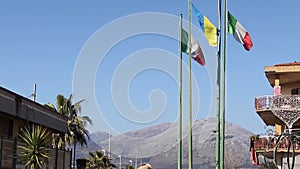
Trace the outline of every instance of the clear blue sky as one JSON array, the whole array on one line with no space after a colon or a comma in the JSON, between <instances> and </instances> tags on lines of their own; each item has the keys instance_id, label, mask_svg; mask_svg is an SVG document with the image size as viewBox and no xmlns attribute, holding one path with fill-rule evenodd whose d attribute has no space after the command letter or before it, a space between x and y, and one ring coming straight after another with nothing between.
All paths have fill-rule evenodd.
<instances>
[{"instance_id":1,"label":"clear blue sky","mask_svg":"<svg viewBox=\"0 0 300 169\"><path fill-rule=\"evenodd\" d=\"M85 98L82 94L74 93L73 76L76 68L76 64L85 49L91 40L106 27L110 28L111 24L137 13L156 12L175 17L182 13L187 20L187 1L162 0L124 1L56 1L0 1L0 56L1 60L0 73L0 85L6 88L26 97L32 93L34 83L37 83L37 101L43 104L49 102L55 103L56 94L63 94L67 96L73 92L76 100L84 99L88 100L83 105L83 114L90 115L94 122L91 131L108 130L101 124L103 119L110 124L110 128L118 132L123 132L165 122L175 122L177 118L177 108L178 92L176 80L169 71L175 71L171 68L177 67L177 63L174 59L178 52L178 42L170 37L153 33L135 35L119 41L103 56L99 53L96 57L104 57L101 63L97 62L93 82L95 89L87 89L93 91L99 110L90 107L93 103L94 98ZM228 34L227 63L227 89L226 120L239 125L255 133L264 133L264 124L255 112L254 105L254 97L272 94L272 90L265 77L263 67L281 63L298 61L300 50L297 43L300 38L298 31L299 25L299 1L287 1L281 2L253 0L254 1L228 1L228 8L232 13L250 33L254 46L250 52L245 51L241 45L234 40L232 36ZM214 95L215 82L212 75L215 70L193 63L193 75L196 80L198 93L200 97L198 113L196 119L215 117L214 110L210 111L211 105ZM113 26L108 35L102 38L98 37L99 43L93 43L93 49L100 49L105 48L105 44L110 42L109 35L127 31L141 25L154 22L143 18L133 24L122 22L120 27ZM217 0L193 0L194 5L217 26ZM129 85L125 84L125 92L123 88L122 73L134 71L135 67L143 64L164 65L168 69L166 73L159 69L147 69L136 74ZM214 65L216 48L208 46L202 33L195 34L204 52L208 65ZM134 109L144 112L140 118L138 114L131 114L121 107L120 113L114 104L125 101L117 98L121 92L129 97ZM155 90L153 99L154 115L148 114L152 112L148 94ZM163 29L173 24L174 18L169 22L162 22L159 26ZM192 16L195 27L199 26L195 16ZM177 32L179 27L172 27L169 32ZM124 66L127 60L131 61L130 66ZM85 81L84 77L89 75L83 75L82 83L92 83ZM111 97L115 91L117 99ZM162 18L151 17L150 19L158 20ZM135 58L133 62L128 56ZM168 62L169 56L173 61ZM89 56L82 59L89 60ZM90 65L86 65L87 71ZM188 96L184 94L186 101ZM166 104L162 104L165 98ZM115 82L116 88L112 87ZM159 90L164 91L163 95Z\"/></svg>"}]
</instances>

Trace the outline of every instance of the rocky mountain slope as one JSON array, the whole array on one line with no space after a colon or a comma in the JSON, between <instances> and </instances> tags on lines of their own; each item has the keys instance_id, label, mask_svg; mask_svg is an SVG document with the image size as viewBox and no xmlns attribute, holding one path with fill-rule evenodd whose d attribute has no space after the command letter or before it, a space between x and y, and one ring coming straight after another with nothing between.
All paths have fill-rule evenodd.
<instances>
[{"instance_id":1,"label":"rocky mountain slope","mask_svg":"<svg viewBox=\"0 0 300 169\"><path fill-rule=\"evenodd\" d=\"M177 168L177 156L178 128L177 123L166 123L153 126L140 130L132 131L115 136L111 136L111 155L112 161L119 166L120 159L119 155L121 156L122 168L131 160L134 167L136 162L139 164L143 162L148 162L156 169L173 169ZM215 162L215 143L216 139L215 134L215 119L212 118L208 119L195 121L193 125L193 162L194 168L209 169L214 168ZM226 123L226 131L225 162L226 168L255 168L251 165L249 149L249 136L253 134L245 129L231 123ZM78 148L77 157L87 157L88 151L104 150L108 151L108 133L102 132L92 133L87 147ZM183 168L188 168L188 128L187 124L183 124Z\"/></svg>"}]
</instances>

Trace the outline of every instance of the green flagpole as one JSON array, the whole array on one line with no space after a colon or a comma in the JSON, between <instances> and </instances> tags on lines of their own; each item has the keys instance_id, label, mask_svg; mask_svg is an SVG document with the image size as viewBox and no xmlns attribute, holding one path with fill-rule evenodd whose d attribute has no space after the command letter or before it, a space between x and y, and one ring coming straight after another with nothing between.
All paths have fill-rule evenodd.
<instances>
[{"instance_id":1,"label":"green flagpole","mask_svg":"<svg viewBox=\"0 0 300 169\"><path fill-rule=\"evenodd\" d=\"M182 14L180 14L180 21L179 38L179 59L180 57L179 64L179 101L178 122L178 169L181 169L182 167L182 48L181 44L182 38Z\"/></svg>"},{"instance_id":2,"label":"green flagpole","mask_svg":"<svg viewBox=\"0 0 300 169\"><path fill-rule=\"evenodd\" d=\"M219 32L221 28L221 0L218 0L218 15L219 13L218 22L218 30L217 32L218 36L218 40L217 65L217 80L216 99L216 165L215 169L220 169L220 91L220 73L221 75L220 68L220 61L221 43L221 39L220 32Z\"/></svg>"},{"instance_id":3,"label":"green flagpole","mask_svg":"<svg viewBox=\"0 0 300 169\"><path fill-rule=\"evenodd\" d=\"M222 79L223 83L222 90L223 90L222 101L222 133L221 150L222 157L221 160L221 169L224 169L225 165L224 166L225 154L225 108L226 100L225 102L226 96L226 91L225 93L226 87L225 88L226 82L226 43L227 37L226 39L227 31L227 0L224 0L224 9L223 32L223 55L222 59L223 73Z\"/></svg>"},{"instance_id":4,"label":"green flagpole","mask_svg":"<svg viewBox=\"0 0 300 169\"><path fill-rule=\"evenodd\" d=\"M189 153L188 151L189 163L189 169L191 169L193 168L193 164L192 147L192 94L191 71L192 67L191 60L192 55L191 57L191 0L188 0L188 56L189 74L188 78L189 80L189 120L188 137L189 137L188 141Z\"/></svg>"}]
</instances>

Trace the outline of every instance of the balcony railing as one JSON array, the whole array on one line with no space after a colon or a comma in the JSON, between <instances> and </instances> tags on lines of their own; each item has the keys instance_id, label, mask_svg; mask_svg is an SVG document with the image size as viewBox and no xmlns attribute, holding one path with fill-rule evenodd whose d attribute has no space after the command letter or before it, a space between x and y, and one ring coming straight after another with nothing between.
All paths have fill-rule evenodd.
<instances>
[{"instance_id":1,"label":"balcony railing","mask_svg":"<svg viewBox=\"0 0 300 169\"><path fill-rule=\"evenodd\" d=\"M255 106L256 110L274 109L289 110L300 110L300 95L288 95L272 96L269 95L265 96L255 97Z\"/></svg>"},{"instance_id":2,"label":"balcony railing","mask_svg":"<svg viewBox=\"0 0 300 169\"><path fill-rule=\"evenodd\" d=\"M260 138L255 140L254 142L254 146L255 150L259 151L273 151L276 145L277 137L273 138L269 137L271 138ZM288 138L284 138L278 143L277 150L287 150L289 145ZM300 150L300 144L297 142L293 144L295 150Z\"/></svg>"},{"instance_id":3,"label":"balcony railing","mask_svg":"<svg viewBox=\"0 0 300 169\"><path fill-rule=\"evenodd\" d=\"M271 101L273 96L259 96L261 97L256 97L255 100L255 106L256 110L261 110L270 109L270 107Z\"/></svg>"}]
</instances>

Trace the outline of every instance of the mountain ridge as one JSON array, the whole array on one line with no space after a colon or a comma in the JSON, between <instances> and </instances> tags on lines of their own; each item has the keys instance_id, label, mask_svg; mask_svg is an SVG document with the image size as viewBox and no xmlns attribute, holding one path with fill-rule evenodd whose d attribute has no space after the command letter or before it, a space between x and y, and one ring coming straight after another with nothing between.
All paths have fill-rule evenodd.
<instances>
[{"instance_id":1,"label":"mountain ridge","mask_svg":"<svg viewBox=\"0 0 300 169\"><path fill-rule=\"evenodd\" d=\"M178 124L168 122L133 131L129 131L115 136L111 136L110 140L111 152L111 156L112 160L115 164L119 164L119 155L121 155L124 166L130 159L135 165L135 160L139 163L144 162L148 162L155 168L173 169L177 167L177 155L178 133ZM198 120L193 122L193 164L195 168L207 169L214 168L215 162L215 124L216 120L212 117L207 119ZM251 165L249 149L249 136L254 134L249 131L237 125L226 122L225 151L225 158L226 166L230 168L256 168ZM88 148L78 148L77 157L85 157L89 151L93 152L97 150L108 150L108 133L104 132L91 133L91 139L88 143ZM188 168L188 137L187 139L188 128L188 124L183 124L183 138L182 142L183 148L182 152L183 164L183 168Z\"/></svg>"}]
</instances>

